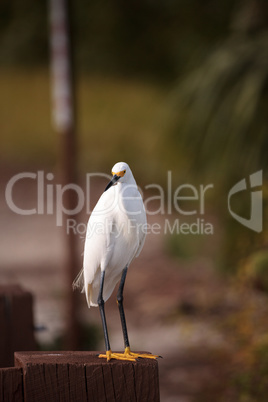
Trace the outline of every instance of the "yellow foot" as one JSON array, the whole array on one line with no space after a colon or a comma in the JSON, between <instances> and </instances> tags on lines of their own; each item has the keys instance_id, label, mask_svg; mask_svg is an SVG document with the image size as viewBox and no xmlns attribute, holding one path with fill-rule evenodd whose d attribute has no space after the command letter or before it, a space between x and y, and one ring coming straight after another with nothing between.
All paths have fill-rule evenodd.
<instances>
[{"instance_id":1,"label":"yellow foot","mask_svg":"<svg viewBox=\"0 0 268 402\"><path fill-rule=\"evenodd\" d=\"M107 358L107 362L108 361L112 359L122 360L129 361L136 361L136 359L141 358L146 358L155 359L161 357L161 356L143 353L137 353L131 352L129 347L126 347L124 353L114 353L110 351L107 351L106 354L100 354L99 357L102 358Z\"/></svg>"},{"instance_id":2,"label":"yellow foot","mask_svg":"<svg viewBox=\"0 0 268 402\"><path fill-rule=\"evenodd\" d=\"M138 358L146 358L155 359L161 357L161 356L145 353L137 353L131 352L129 347L126 347L125 349L124 356L134 358L136 360Z\"/></svg>"},{"instance_id":3,"label":"yellow foot","mask_svg":"<svg viewBox=\"0 0 268 402\"><path fill-rule=\"evenodd\" d=\"M105 354L99 354L98 358L106 358L108 363L111 359L113 359L128 361L136 361L136 359L134 357L128 356L122 353L114 353L110 350L105 352L107 353Z\"/></svg>"}]
</instances>

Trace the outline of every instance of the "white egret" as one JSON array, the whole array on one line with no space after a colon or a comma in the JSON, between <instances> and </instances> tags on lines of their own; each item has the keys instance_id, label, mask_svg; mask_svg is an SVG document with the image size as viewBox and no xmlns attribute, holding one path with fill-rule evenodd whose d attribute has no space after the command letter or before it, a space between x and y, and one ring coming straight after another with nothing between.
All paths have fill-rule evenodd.
<instances>
[{"instance_id":1,"label":"white egret","mask_svg":"<svg viewBox=\"0 0 268 402\"><path fill-rule=\"evenodd\" d=\"M101 358L125 360L135 361L138 357L151 358L156 358L156 355L131 352L123 306L123 291L128 268L132 260L139 255L144 244L146 231L146 215L143 201L132 173L127 163L119 162L114 165L112 169L113 178L104 190L89 219L84 249L83 269L74 282L74 287L81 287L85 293L88 307L99 306L105 339L106 354L99 354ZM117 300L121 321L125 347L124 353L115 353L111 352L104 307L105 303L112 293L120 279L117 296Z\"/></svg>"}]
</instances>

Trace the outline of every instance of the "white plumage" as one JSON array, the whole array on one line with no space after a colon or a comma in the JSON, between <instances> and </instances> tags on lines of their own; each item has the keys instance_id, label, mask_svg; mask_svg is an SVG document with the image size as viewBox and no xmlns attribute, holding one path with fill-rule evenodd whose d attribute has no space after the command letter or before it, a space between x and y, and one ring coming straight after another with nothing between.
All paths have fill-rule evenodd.
<instances>
[{"instance_id":1,"label":"white plumage","mask_svg":"<svg viewBox=\"0 0 268 402\"><path fill-rule=\"evenodd\" d=\"M118 181L114 184L102 194L91 215L88 222L84 251L83 270L75 282L75 286L83 284L88 306L98 306L97 300L100 288L101 275L101 271L105 271L105 279L103 291L103 296L104 302L110 297L117 283L120 279L123 269L130 264L134 257L138 256L144 244L146 228L146 215L144 205L139 191L131 170L127 164L123 162L118 162L112 169L112 173L118 177Z\"/></svg>"}]
</instances>

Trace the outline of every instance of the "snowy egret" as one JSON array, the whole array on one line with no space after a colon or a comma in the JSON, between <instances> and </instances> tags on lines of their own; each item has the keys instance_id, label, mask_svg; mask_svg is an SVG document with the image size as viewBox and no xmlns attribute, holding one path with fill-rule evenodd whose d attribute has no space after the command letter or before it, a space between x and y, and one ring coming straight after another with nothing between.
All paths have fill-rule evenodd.
<instances>
[{"instance_id":1,"label":"snowy egret","mask_svg":"<svg viewBox=\"0 0 268 402\"><path fill-rule=\"evenodd\" d=\"M139 255L144 244L146 231L146 215L143 201L132 173L127 163L119 162L114 165L112 169L113 178L108 184L91 214L88 223L84 251L83 269L74 282L74 287L80 287L85 293L88 307L99 306L105 340L106 354L99 354L101 358L124 360L135 361L138 357L151 358L158 358L156 355L131 352L130 348L123 304L123 291L128 268L132 260ZM105 303L111 295L118 281L120 280L117 296L117 302L119 309L125 347L124 353L115 353L111 352L104 307Z\"/></svg>"}]
</instances>

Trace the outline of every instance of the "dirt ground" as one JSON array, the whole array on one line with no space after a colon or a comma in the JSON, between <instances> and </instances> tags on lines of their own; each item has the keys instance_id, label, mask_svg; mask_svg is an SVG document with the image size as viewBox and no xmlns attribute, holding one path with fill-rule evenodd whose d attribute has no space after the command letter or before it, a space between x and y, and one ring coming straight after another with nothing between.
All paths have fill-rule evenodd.
<instances>
[{"instance_id":1,"label":"dirt ground","mask_svg":"<svg viewBox=\"0 0 268 402\"><path fill-rule=\"evenodd\" d=\"M219 316L232 307L233 299L227 285L213 269L212 257L202 258L196 256L187 262L174 259L166 252L164 235L149 234L140 257L134 261L129 270L125 288L125 309L131 346L133 350L146 350L164 357L159 360L160 386L161 402L180 402L230 400L224 398L224 384L225 366L220 364L218 357L229 352L229 345L220 329ZM0 211L1 217L0 246L2 283L17 283L33 293L35 302L34 307L35 326L40 329L35 334L40 343L49 343L64 331L66 314L65 307L65 298L66 286L64 266L64 242L61 228L56 227L54 215L19 215L13 212L7 204L5 197L6 184L13 176L22 171L2 169L0 177L1 187ZM37 188L35 180L28 179L17 183L14 187L13 197L15 204L25 209L35 208ZM112 348L117 351L123 348L123 340L114 293L106 304L106 310ZM83 320L101 326L99 313L97 308L87 309L84 295L80 294L81 310L79 314ZM98 183L94 188L92 199L93 204L102 192L103 183ZM157 215L149 218L149 223L156 222L162 224L165 216ZM83 239L78 235L80 254L83 247ZM104 343L101 335L98 349L104 349ZM83 223L88 220L85 212L80 216ZM215 398L215 393L222 392L221 398ZM24 170L36 173L33 169Z\"/></svg>"}]
</instances>

